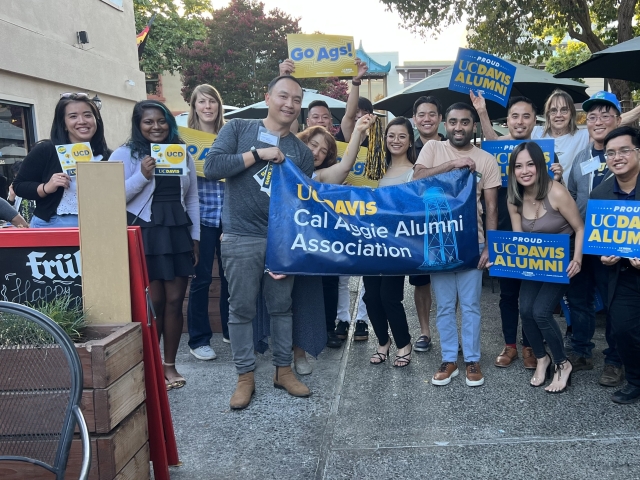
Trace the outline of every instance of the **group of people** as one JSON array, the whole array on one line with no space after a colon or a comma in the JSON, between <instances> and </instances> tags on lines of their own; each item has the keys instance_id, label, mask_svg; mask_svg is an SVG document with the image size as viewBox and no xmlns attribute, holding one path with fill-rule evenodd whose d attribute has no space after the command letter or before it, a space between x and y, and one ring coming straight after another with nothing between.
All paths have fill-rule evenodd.
<instances>
[{"instance_id":1,"label":"group of people","mask_svg":"<svg viewBox=\"0 0 640 480\"><path fill-rule=\"evenodd\" d=\"M518 360L518 318L522 319L522 355L524 368L534 370L529 384L552 393L565 392L575 371L593 369L596 291L603 297L607 313L605 366L599 381L603 386L625 386L612 395L613 402L630 403L640 398L640 259L582 255L585 212L588 199L639 200L640 133L627 125L637 120L639 109L623 114L618 100L609 92L598 92L583 104L588 129L577 129L575 108L571 96L557 89L544 104L545 126L536 126L537 107L526 97L511 97L508 106L508 137L496 137L482 97L471 94L471 103L454 103L445 110L435 97L420 97L413 106L413 121L399 116L388 123L383 137L386 171L378 187L402 184L465 167L477 174L478 268L459 272L410 276L421 334L413 345L404 310L404 276L366 276L353 339L368 340L367 316L379 343L369 362L380 366L389 358L392 340L397 349L392 364L400 369L409 366L414 351L428 351L432 346L429 314L434 290L442 363L431 379L433 385L445 386L460 374L457 357L462 353L466 384L474 388L486 382L480 366L481 294L483 269L490 267L485 230L498 230L571 235L570 284L500 279L500 309L505 345L495 361L495 367L507 368ZM224 340L229 342L239 379L229 404L232 409L247 408L255 391L255 323L266 321L273 353L274 386L300 398L312 392L294 375L312 373L304 348L310 342L339 348L348 331L348 277L294 277L265 271L270 196L261 187L259 172L271 164L290 159L302 172L318 182L343 184L375 119L371 102L359 96L358 88L367 68L359 60L341 127L334 132L331 111L322 101L309 105L306 130L296 133L304 92L296 77L293 62L286 60L264 96L269 111L265 120L223 120L222 98L214 87L202 84L192 91L188 127L218 135L205 159L205 178L197 177L193 159L189 154L187 176L156 176L150 144L182 144L174 117L161 101L139 101L133 109L130 139L113 152L107 147L101 113L85 93L63 94L56 107L50 138L35 145L24 160L10 188L14 196L36 202L30 227L77 227L76 178L62 172L55 145L89 142L95 160L123 162L128 224L141 226L157 329L164 342L164 372L168 391L187 384L174 365L183 325L182 306L191 276L188 316L190 353L200 360L214 360L208 312L208 294L216 255L221 279L220 308ZM507 188L502 188L499 168L494 157L471 143L477 121L481 122L486 138L524 140L510 155ZM571 315L571 333L568 344L552 314L566 293ZM550 175L536 138L553 138L556 154ZM309 339L309 323L320 324L323 335ZM349 143L339 163L336 140ZM14 210L10 219L17 227L27 224ZM462 321L460 338L455 315L459 307ZM447 138L437 132L443 120ZM587 171L584 164L596 165Z\"/></svg>"}]
</instances>

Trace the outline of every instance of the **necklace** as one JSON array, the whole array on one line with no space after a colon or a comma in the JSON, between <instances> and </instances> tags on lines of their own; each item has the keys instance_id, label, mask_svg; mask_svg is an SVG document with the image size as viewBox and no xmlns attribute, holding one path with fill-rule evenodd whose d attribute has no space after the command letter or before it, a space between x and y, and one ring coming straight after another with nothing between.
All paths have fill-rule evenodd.
<instances>
[{"instance_id":1,"label":"necklace","mask_svg":"<svg viewBox=\"0 0 640 480\"><path fill-rule=\"evenodd\" d=\"M533 232L534 230L535 224L538 218L540 203L538 203L538 206L537 206L534 218L530 231ZM535 206L535 202L531 202L534 204Z\"/></svg>"}]
</instances>

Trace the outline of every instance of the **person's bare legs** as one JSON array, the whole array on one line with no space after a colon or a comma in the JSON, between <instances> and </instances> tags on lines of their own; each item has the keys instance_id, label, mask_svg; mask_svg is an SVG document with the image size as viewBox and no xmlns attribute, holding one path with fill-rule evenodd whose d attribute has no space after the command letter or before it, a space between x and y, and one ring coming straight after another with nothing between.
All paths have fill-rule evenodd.
<instances>
[{"instance_id":1,"label":"person's bare legs","mask_svg":"<svg viewBox=\"0 0 640 480\"><path fill-rule=\"evenodd\" d=\"M414 298L416 309L421 331L421 335L425 335L431 338L430 327L430 312L432 304L431 284L419 286L415 286Z\"/></svg>"},{"instance_id":2,"label":"person's bare legs","mask_svg":"<svg viewBox=\"0 0 640 480\"><path fill-rule=\"evenodd\" d=\"M178 381L184 381L184 378L176 371L175 362L182 332L183 324L182 306L184 301L188 279L187 277L177 277L170 281L164 281L158 280L150 282L150 293L156 316L158 337L162 338L164 349L164 372L167 383L172 384Z\"/></svg>"}]
</instances>

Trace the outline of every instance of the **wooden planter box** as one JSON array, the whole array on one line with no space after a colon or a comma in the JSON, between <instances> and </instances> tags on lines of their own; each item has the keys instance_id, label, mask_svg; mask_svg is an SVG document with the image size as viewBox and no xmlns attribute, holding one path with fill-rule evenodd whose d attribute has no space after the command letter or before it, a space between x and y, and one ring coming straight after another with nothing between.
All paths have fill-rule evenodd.
<instances>
[{"instance_id":1,"label":"wooden planter box","mask_svg":"<svg viewBox=\"0 0 640 480\"><path fill-rule=\"evenodd\" d=\"M81 408L91 435L92 451L92 464L89 478L93 480L132 479L148 479L150 475L147 421L145 399L142 335L139 323L129 323L122 325L104 325L87 327L85 334L88 341L76 344L83 368L83 389ZM40 479L51 478L46 471L21 462L9 464L3 462L0 466L0 477L4 479ZM79 472L82 455L81 443L78 437L73 443L67 468L68 478L75 478ZM16 350L0 350L0 364L6 361L17 362L34 368L34 362L24 361L32 352L27 349ZM0 390L20 389L26 386L28 375L16 375L12 378L0 376ZM34 411L29 408L27 398L14 413L18 417L27 417ZM49 388L64 384L52 373L47 379ZM0 395L0 408L8 407L2 403ZM38 400L35 396L32 400L35 405Z\"/></svg>"}]
</instances>

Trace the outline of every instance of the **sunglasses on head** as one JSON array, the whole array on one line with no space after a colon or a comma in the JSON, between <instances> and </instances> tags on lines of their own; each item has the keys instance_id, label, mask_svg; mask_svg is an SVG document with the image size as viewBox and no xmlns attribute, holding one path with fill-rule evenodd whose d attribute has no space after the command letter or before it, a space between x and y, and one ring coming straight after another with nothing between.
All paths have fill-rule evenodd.
<instances>
[{"instance_id":1,"label":"sunglasses on head","mask_svg":"<svg viewBox=\"0 0 640 480\"><path fill-rule=\"evenodd\" d=\"M85 98L89 99L89 97L87 93L80 93L66 92L68 93L64 93L60 94L60 98Z\"/></svg>"}]
</instances>

